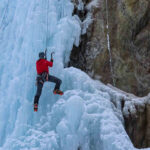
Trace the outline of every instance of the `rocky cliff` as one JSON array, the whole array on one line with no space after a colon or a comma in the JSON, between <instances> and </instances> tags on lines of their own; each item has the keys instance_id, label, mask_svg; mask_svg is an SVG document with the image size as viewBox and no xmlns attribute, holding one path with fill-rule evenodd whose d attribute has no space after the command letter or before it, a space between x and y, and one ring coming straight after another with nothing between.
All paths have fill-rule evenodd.
<instances>
[{"instance_id":1,"label":"rocky cliff","mask_svg":"<svg viewBox=\"0 0 150 150\"><path fill-rule=\"evenodd\" d=\"M110 94L111 98L111 102L113 103L114 112L118 112L117 116L120 118L120 114L123 114L124 120L123 122L126 130L131 140L136 148L145 148L150 147L150 120L149 115L150 117L150 94L149 94L146 96L141 98L134 95L135 94L127 93L108 84L108 85L106 86L111 88L106 91Z\"/></svg>"},{"instance_id":2,"label":"rocky cliff","mask_svg":"<svg viewBox=\"0 0 150 150\"><path fill-rule=\"evenodd\" d=\"M116 114L121 121L120 114L123 114L124 120L123 122L126 130L131 140L136 148L145 148L150 147L150 117L149 119L150 113L150 94L149 94L146 96L141 98L134 95L135 94L127 93L113 86L108 84L107 87L110 87L110 89L107 89L107 91L111 97L111 101L113 104L114 112L118 111L118 114ZM116 107L116 111L115 109Z\"/></svg>"},{"instance_id":3,"label":"rocky cliff","mask_svg":"<svg viewBox=\"0 0 150 150\"><path fill-rule=\"evenodd\" d=\"M135 105L136 113L132 114L131 112L129 115L130 116L124 116L125 120L125 127L127 132L135 147L140 148L145 148L150 147L150 118L149 120L150 112L150 104L145 104L141 106L139 106Z\"/></svg>"},{"instance_id":4,"label":"rocky cliff","mask_svg":"<svg viewBox=\"0 0 150 150\"><path fill-rule=\"evenodd\" d=\"M113 83L114 79L115 86L127 92L133 93L138 96L143 96L147 95L150 91L150 26L150 1L146 0L123 0L117 1L109 0L107 3L107 0L92 0L85 1L77 0L73 0L75 7L74 14L76 14L81 18L83 31L82 33L80 45L79 47L74 47L71 54L69 66L74 66L81 69L89 74L92 78L99 79L105 83ZM108 50L108 42L110 43L110 48L111 56ZM91 22L88 24L88 19L91 19ZM108 25L107 22L107 12L108 14ZM109 34L109 41L108 41L107 34ZM109 28L107 30L107 24ZM111 64L109 63L111 58ZM112 67L112 72L111 69L111 65Z\"/></svg>"},{"instance_id":5,"label":"rocky cliff","mask_svg":"<svg viewBox=\"0 0 150 150\"><path fill-rule=\"evenodd\" d=\"M84 71L88 73L91 77L95 79L99 79L105 83L109 83L113 84L117 87L127 92L132 93L138 96L146 96L150 91L150 10L150 0L121 0L117 1L111 0L72 0L75 5L74 14L78 15L81 20L82 32L81 39L79 47L74 47L71 54L70 59L69 66L73 66L79 68ZM137 148L150 147L150 118L149 120L150 112L150 107L149 103L144 103L146 104L138 106L135 104L136 113L129 112L129 115L124 115L125 123L125 127L127 132L133 143ZM124 101L122 104L122 109L124 106Z\"/></svg>"}]
</instances>

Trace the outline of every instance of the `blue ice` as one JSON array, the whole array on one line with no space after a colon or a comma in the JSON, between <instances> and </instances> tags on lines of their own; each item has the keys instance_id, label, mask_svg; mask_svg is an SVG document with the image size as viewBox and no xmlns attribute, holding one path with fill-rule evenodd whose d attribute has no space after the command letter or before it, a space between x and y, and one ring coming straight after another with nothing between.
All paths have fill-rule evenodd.
<instances>
[{"instance_id":1,"label":"blue ice","mask_svg":"<svg viewBox=\"0 0 150 150\"><path fill-rule=\"evenodd\" d=\"M109 94L103 90L97 89L97 84L85 73L78 69L72 67L63 69L68 63L73 44L78 46L80 41L81 28L79 18L72 15L73 9L74 7L70 0L12 0L1 0L0 5L0 89L0 150L133 150L135 149L124 129L123 121L117 117L112 107ZM38 58L38 53L48 47L48 59L50 59L50 52L55 51L53 68L50 68L50 74L59 77L63 82L61 88L64 92L64 96L59 96L53 95L52 90L55 84L49 83L45 83L39 103L39 110L37 113L33 112L33 100L36 89L35 82L36 72L35 63ZM101 88L102 89L106 87L102 84L98 83Z\"/></svg>"}]
</instances>

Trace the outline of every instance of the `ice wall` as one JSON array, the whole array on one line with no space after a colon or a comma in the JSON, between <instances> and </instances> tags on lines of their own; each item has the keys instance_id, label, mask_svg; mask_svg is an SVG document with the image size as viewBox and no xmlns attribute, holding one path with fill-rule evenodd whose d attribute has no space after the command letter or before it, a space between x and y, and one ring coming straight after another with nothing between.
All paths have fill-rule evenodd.
<instances>
[{"instance_id":1,"label":"ice wall","mask_svg":"<svg viewBox=\"0 0 150 150\"><path fill-rule=\"evenodd\" d=\"M77 16L72 16L73 4L68 0L16 0L10 1L1 0L0 7L0 91L0 150L100 150L130 150L134 149L124 129L122 116L120 113L120 120L116 115L113 109L113 105L110 101L111 97L108 93L97 89L97 85L101 86L102 90L104 85L91 80L86 74L79 70L74 68L64 68L64 67L68 60L73 43L78 47L80 32L80 23ZM63 96L57 96L52 94L54 84L50 83L45 83L39 105L39 110L37 113L33 112L33 100L36 89L35 82L36 73L35 66L35 62L38 58L38 53L46 48L46 34L48 41L48 58L50 58L50 52L55 51L54 62L54 67L50 69L50 73L62 79L63 83L61 89L65 91Z\"/></svg>"}]
</instances>

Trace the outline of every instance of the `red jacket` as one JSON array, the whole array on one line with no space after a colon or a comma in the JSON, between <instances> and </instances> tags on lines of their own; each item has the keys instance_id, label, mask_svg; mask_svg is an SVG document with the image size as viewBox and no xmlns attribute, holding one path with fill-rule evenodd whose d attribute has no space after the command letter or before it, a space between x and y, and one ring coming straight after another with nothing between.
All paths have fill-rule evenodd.
<instances>
[{"instance_id":1,"label":"red jacket","mask_svg":"<svg viewBox=\"0 0 150 150\"><path fill-rule=\"evenodd\" d=\"M49 73L48 67L52 67L53 66L53 62L45 60L46 59L39 59L38 61L37 59L36 66L37 74L41 74L41 73L45 72Z\"/></svg>"}]
</instances>

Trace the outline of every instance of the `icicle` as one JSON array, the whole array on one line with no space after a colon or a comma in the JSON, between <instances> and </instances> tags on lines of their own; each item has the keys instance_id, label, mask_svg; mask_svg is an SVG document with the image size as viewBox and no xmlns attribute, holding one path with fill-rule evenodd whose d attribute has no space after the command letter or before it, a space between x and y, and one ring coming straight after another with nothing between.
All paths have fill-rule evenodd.
<instances>
[{"instance_id":1,"label":"icicle","mask_svg":"<svg viewBox=\"0 0 150 150\"><path fill-rule=\"evenodd\" d=\"M113 82L114 87L115 86L114 73L113 74L112 60L111 50L110 45L109 31L109 23L108 19L109 21L108 16L108 4L107 0L106 1L106 21L107 35L107 46L109 54L110 60L109 58L110 63L111 75Z\"/></svg>"}]
</instances>

